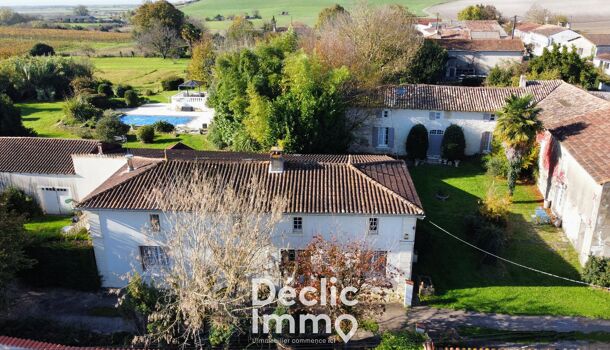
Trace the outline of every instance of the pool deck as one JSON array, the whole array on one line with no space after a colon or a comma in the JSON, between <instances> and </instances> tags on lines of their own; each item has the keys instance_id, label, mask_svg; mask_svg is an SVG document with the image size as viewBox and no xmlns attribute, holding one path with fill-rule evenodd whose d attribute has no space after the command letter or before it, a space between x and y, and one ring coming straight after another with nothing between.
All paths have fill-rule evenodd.
<instances>
[{"instance_id":1,"label":"pool deck","mask_svg":"<svg viewBox=\"0 0 610 350\"><path fill-rule=\"evenodd\" d=\"M176 111L170 109L170 104L162 103L156 103L152 104L146 104L136 108L121 109L117 110L126 114L127 115L160 116L169 116L190 117L195 119L184 126L194 129L200 129L204 123L209 124L212 122L214 114L214 110L209 108L203 111L194 112Z\"/></svg>"}]
</instances>

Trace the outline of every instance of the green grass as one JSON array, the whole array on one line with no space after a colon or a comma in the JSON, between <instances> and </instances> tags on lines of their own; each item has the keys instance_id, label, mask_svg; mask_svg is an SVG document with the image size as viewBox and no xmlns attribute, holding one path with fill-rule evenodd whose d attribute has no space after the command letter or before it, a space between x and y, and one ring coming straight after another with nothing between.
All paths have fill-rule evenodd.
<instances>
[{"instance_id":1,"label":"green grass","mask_svg":"<svg viewBox=\"0 0 610 350\"><path fill-rule=\"evenodd\" d=\"M71 225L72 221L70 216L44 216L30 219L24 226L27 233L36 240L49 241L59 240L61 237L61 230L63 227Z\"/></svg>"},{"instance_id":2,"label":"green grass","mask_svg":"<svg viewBox=\"0 0 610 350\"><path fill-rule=\"evenodd\" d=\"M218 14L225 16L234 15L238 15L246 13L252 15L255 9L260 12L262 19L257 20L253 20L256 27L260 27L265 22L271 20L272 16L275 16L279 26L286 26L293 22L300 22L309 25L315 24L318 14L322 9L333 5L337 3L347 8L348 10L356 4L358 0L310 0L306 1L288 0L275 1L255 0L236 0L232 1L212 0L202 0L179 8L189 16L203 20L207 17L213 17ZM372 5L390 4L397 3L403 5L418 15L424 15L424 9L433 5L445 2L445 0L397 0L393 1L383 0L369 0L368 3ZM231 21L226 20L221 22L212 21L204 23L211 29L220 30L224 30L230 25ZM282 11L287 11L288 15L280 15Z\"/></svg>"},{"instance_id":3,"label":"green grass","mask_svg":"<svg viewBox=\"0 0 610 350\"><path fill-rule=\"evenodd\" d=\"M581 341L602 342L606 343L610 342L610 333L606 332L593 332L589 333L575 332L538 331L510 331L477 327L465 326L458 328L458 332L461 337L466 337L470 340L485 341L527 343L525 344L540 343L545 343L563 341ZM437 342L444 343L442 339Z\"/></svg>"},{"instance_id":4,"label":"green grass","mask_svg":"<svg viewBox=\"0 0 610 350\"><path fill-rule=\"evenodd\" d=\"M95 67L95 74L97 77L109 80L116 84L122 83L131 85L135 88L140 89L149 89L156 91L161 89L160 84L161 80L170 76L176 75L184 77L189 60L187 59L169 59L155 58L133 57L108 57L106 58L91 58L91 61Z\"/></svg>"},{"instance_id":5,"label":"green grass","mask_svg":"<svg viewBox=\"0 0 610 350\"><path fill-rule=\"evenodd\" d=\"M463 229L463 217L477 211L478 200L484 196L491 183L505 190L505 181L492 179L486 175L478 160L461 164L459 168L427 165L410 168L417 189L426 211L426 221L419 223L416 247L419 259L415 267L415 274L431 276L438 295L428 302L434 306L488 312L515 314L583 316L597 318L610 318L610 293L581 286L526 270L509 264L499 263L496 268L479 264L481 255L469 247L432 227L427 221L432 221L463 238L467 237ZM540 196L534 185L519 185L514 195L509 227L511 234L509 247L500 255L515 261L544 271L574 279L579 279L580 268L576 253L561 231L550 226L535 226L530 223L530 216L536 207L542 205ZM437 200L434 195L440 188L451 197L445 202Z\"/></svg>"}]
</instances>

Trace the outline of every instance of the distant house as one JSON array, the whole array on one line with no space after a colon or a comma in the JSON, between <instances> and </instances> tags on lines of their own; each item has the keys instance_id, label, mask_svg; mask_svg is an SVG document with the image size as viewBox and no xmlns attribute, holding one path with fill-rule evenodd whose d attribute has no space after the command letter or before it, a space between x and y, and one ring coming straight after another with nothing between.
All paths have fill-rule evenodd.
<instances>
[{"instance_id":1,"label":"distant house","mask_svg":"<svg viewBox=\"0 0 610 350\"><path fill-rule=\"evenodd\" d=\"M486 76L492 68L498 65L516 63L520 63L523 59L525 51L525 47L520 39L483 39L477 40L455 39L441 39L436 42L446 49L448 53L445 76L446 80L455 80L463 76L475 75L480 76Z\"/></svg>"},{"instance_id":2,"label":"distant house","mask_svg":"<svg viewBox=\"0 0 610 350\"><path fill-rule=\"evenodd\" d=\"M593 64L603 70L606 74L610 75L610 34L586 34L585 37L591 42L595 45L595 49L593 57Z\"/></svg>"},{"instance_id":3,"label":"distant house","mask_svg":"<svg viewBox=\"0 0 610 350\"><path fill-rule=\"evenodd\" d=\"M516 24L515 35L523 40L523 43L531 49L531 53L535 56L541 56L545 48L551 49L555 45L566 47L570 50L573 46L581 57L590 57L595 55L595 45L585 37L569 28L569 26L564 27L559 25L547 24L543 25L529 22Z\"/></svg>"},{"instance_id":4,"label":"distant house","mask_svg":"<svg viewBox=\"0 0 610 350\"><path fill-rule=\"evenodd\" d=\"M255 153L210 152L182 150L158 151L135 152L124 166L79 203L78 208L86 213L90 219L91 232L98 267L105 287L123 287L128 282L121 277L135 269L145 276L157 264L166 264L168 259L148 259L163 253L163 243L146 234L144 228L154 225L159 230L169 230L172 226L149 195L154 188L165 188L172 181L183 176L209 176L205 179L220 189L229 184L237 189L246 188L255 175L270 197L281 196L287 199L287 207L282 220L276 227L273 238L277 251L274 255L279 261L282 251L287 251L292 258L296 256L296 250L305 248L315 235L344 240L363 238L401 274L394 282L398 291L404 293L405 281L411 279L411 265L414 258L414 243L416 222L424 213L405 163L386 156L372 155L282 155L272 165L270 155ZM222 178L211 175L222 174Z\"/></svg>"},{"instance_id":5,"label":"distant house","mask_svg":"<svg viewBox=\"0 0 610 350\"><path fill-rule=\"evenodd\" d=\"M589 254L601 255L610 257L610 141L610 102L579 88L561 81L526 81L522 79L520 87L498 88L431 85L406 85L381 87L359 99L350 111L350 116L361 121L350 151L359 152L404 155L407 136L414 125L423 124L428 131L428 160L434 162L441 158L441 146L446 128L453 123L463 127L466 143L465 155L489 153L496 122L495 112L501 109L509 95L532 94L542 109L540 117L546 131L539 135L540 149L539 167L540 172L538 185L548 207L561 222L563 230L578 252L581 264L585 262Z\"/></svg>"},{"instance_id":6,"label":"distant house","mask_svg":"<svg viewBox=\"0 0 610 350\"><path fill-rule=\"evenodd\" d=\"M428 129L429 135L428 158L438 160L441 155L441 144L445 130L450 124L462 125L466 140L466 154L488 153L491 149L492 133L495 127L496 113L505 103L505 99L512 94L518 95L533 94L539 102L562 82L558 81L527 82L527 86L506 88L474 87L418 84L380 87L358 102L359 106L349 111L351 116L365 120L357 131L351 151L356 152L404 155L407 136L412 127L417 124L422 124Z\"/></svg>"},{"instance_id":7,"label":"distant house","mask_svg":"<svg viewBox=\"0 0 610 350\"><path fill-rule=\"evenodd\" d=\"M505 39L509 37L498 21L494 20L451 21L438 21L431 19L417 19L416 28L425 38L436 39L452 39L475 40L482 40Z\"/></svg>"},{"instance_id":8,"label":"distant house","mask_svg":"<svg viewBox=\"0 0 610 350\"><path fill-rule=\"evenodd\" d=\"M73 212L73 202L83 198L104 181L122 165L124 161L112 154L105 154L104 148L109 146L93 140L80 140L58 139L27 137L0 137L0 190L10 186L16 187L35 197L45 213L50 214L68 214Z\"/></svg>"}]
</instances>

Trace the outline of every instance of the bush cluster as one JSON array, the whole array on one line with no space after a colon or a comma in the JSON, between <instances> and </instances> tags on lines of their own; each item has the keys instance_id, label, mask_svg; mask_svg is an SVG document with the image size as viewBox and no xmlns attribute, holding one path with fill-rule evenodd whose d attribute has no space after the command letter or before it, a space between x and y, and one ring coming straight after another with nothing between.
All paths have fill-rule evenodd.
<instances>
[{"instance_id":1,"label":"bush cluster","mask_svg":"<svg viewBox=\"0 0 610 350\"><path fill-rule=\"evenodd\" d=\"M114 92L112 88L112 85L107 83L102 83L97 86L97 90L98 94L102 94L106 96L106 97L110 97L114 96Z\"/></svg>"},{"instance_id":2,"label":"bush cluster","mask_svg":"<svg viewBox=\"0 0 610 350\"><path fill-rule=\"evenodd\" d=\"M162 89L165 91L169 91L178 90L180 84L184 83L184 79L180 77L172 76L174 77L169 77L162 80L161 83Z\"/></svg>"},{"instance_id":3,"label":"bush cluster","mask_svg":"<svg viewBox=\"0 0 610 350\"><path fill-rule=\"evenodd\" d=\"M0 201L5 207L7 211L23 215L28 218L38 216L42 214L42 210L34 197L30 196L20 189L13 187L7 187L0 195Z\"/></svg>"},{"instance_id":4,"label":"bush cluster","mask_svg":"<svg viewBox=\"0 0 610 350\"><path fill-rule=\"evenodd\" d=\"M451 124L450 126L446 128L442 141L441 146L441 154L442 158L447 159L452 161L456 160L460 160L464 158L465 146L466 146L464 133L462 127L455 124Z\"/></svg>"},{"instance_id":5,"label":"bush cluster","mask_svg":"<svg viewBox=\"0 0 610 350\"><path fill-rule=\"evenodd\" d=\"M105 111L103 116L97 123L95 130L96 135L99 140L110 143L115 142L115 137L123 136L127 134L130 130L130 126L122 122L119 114L112 111Z\"/></svg>"},{"instance_id":6,"label":"bush cluster","mask_svg":"<svg viewBox=\"0 0 610 350\"><path fill-rule=\"evenodd\" d=\"M136 107L140 105L140 99L136 91L134 90L126 90L124 94L125 103L127 107Z\"/></svg>"},{"instance_id":7,"label":"bush cluster","mask_svg":"<svg viewBox=\"0 0 610 350\"><path fill-rule=\"evenodd\" d=\"M174 131L175 130L175 126L167 121L160 120L152 124L156 132L165 133L169 133Z\"/></svg>"},{"instance_id":8,"label":"bush cluster","mask_svg":"<svg viewBox=\"0 0 610 350\"><path fill-rule=\"evenodd\" d=\"M129 85L122 84L118 84L115 90L115 95L120 98L123 98L125 94L125 92L129 90L133 90L133 87Z\"/></svg>"},{"instance_id":9,"label":"bush cluster","mask_svg":"<svg viewBox=\"0 0 610 350\"><path fill-rule=\"evenodd\" d=\"M591 255L586 263L582 273L582 277L583 281L600 286L610 288L610 258L598 257Z\"/></svg>"},{"instance_id":10,"label":"bush cluster","mask_svg":"<svg viewBox=\"0 0 610 350\"><path fill-rule=\"evenodd\" d=\"M151 143L154 141L155 133L155 128L151 125L147 125L140 127L137 131L137 139L144 143Z\"/></svg>"},{"instance_id":11,"label":"bush cluster","mask_svg":"<svg viewBox=\"0 0 610 350\"><path fill-rule=\"evenodd\" d=\"M53 47L49 45L42 43L37 43L30 49L29 54L32 56L50 56L55 55L55 52Z\"/></svg>"},{"instance_id":12,"label":"bush cluster","mask_svg":"<svg viewBox=\"0 0 610 350\"><path fill-rule=\"evenodd\" d=\"M406 148L407 154L410 159L424 159L427 157L428 143L428 131L423 124L417 124L412 127L408 134L406 144Z\"/></svg>"}]
</instances>

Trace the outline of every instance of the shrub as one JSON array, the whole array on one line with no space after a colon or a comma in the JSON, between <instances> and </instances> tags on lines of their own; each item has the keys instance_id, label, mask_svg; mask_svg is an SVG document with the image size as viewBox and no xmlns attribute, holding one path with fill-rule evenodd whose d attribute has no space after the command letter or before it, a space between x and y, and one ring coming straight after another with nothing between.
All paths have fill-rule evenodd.
<instances>
[{"instance_id":1,"label":"shrub","mask_svg":"<svg viewBox=\"0 0 610 350\"><path fill-rule=\"evenodd\" d=\"M49 45L42 43L37 43L30 49L29 54L32 56L50 56L55 55L55 52L53 47Z\"/></svg>"},{"instance_id":2,"label":"shrub","mask_svg":"<svg viewBox=\"0 0 610 350\"><path fill-rule=\"evenodd\" d=\"M155 130L153 126L151 125L145 125L147 126L143 126L137 130L137 139L144 143L152 143L154 140L155 134Z\"/></svg>"},{"instance_id":3,"label":"shrub","mask_svg":"<svg viewBox=\"0 0 610 350\"><path fill-rule=\"evenodd\" d=\"M139 106L140 102L140 100L138 94L133 90L127 90L124 95L125 101L127 107L135 107Z\"/></svg>"},{"instance_id":4,"label":"shrub","mask_svg":"<svg viewBox=\"0 0 610 350\"><path fill-rule=\"evenodd\" d=\"M406 148L407 154L410 159L424 159L427 157L428 143L428 132L426 128L423 124L418 124L413 126L409 132L406 143Z\"/></svg>"},{"instance_id":5,"label":"shrub","mask_svg":"<svg viewBox=\"0 0 610 350\"><path fill-rule=\"evenodd\" d=\"M162 295L159 290L143 281L143 280L139 274L135 274L130 280L125 290L125 294L120 297L119 304L119 310L128 317L148 316L149 315L156 310L156 305Z\"/></svg>"},{"instance_id":6,"label":"shrub","mask_svg":"<svg viewBox=\"0 0 610 350\"><path fill-rule=\"evenodd\" d=\"M123 98L125 94L125 92L129 90L133 90L133 87L129 85L120 84L116 87L115 91L115 95L120 98Z\"/></svg>"},{"instance_id":7,"label":"shrub","mask_svg":"<svg viewBox=\"0 0 610 350\"><path fill-rule=\"evenodd\" d=\"M96 120L100 118L102 114L102 110L95 107L81 97L75 97L65 101L63 109L65 118L65 122L69 124L82 123L91 120Z\"/></svg>"},{"instance_id":8,"label":"shrub","mask_svg":"<svg viewBox=\"0 0 610 350\"><path fill-rule=\"evenodd\" d=\"M155 95L155 91L154 93L151 89L146 89L145 91L144 89L143 95L146 96L151 96Z\"/></svg>"},{"instance_id":9,"label":"shrub","mask_svg":"<svg viewBox=\"0 0 610 350\"><path fill-rule=\"evenodd\" d=\"M583 281L600 286L605 287L610 287L610 258L598 257L590 255L582 273L582 277Z\"/></svg>"},{"instance_id":10,"label":"shrub","mask_svg":"<svg viewBox=\"0 0 610 350\"><path fill-rule=\"evenodd\" d=\"M443 158L450 160L460 160L464 158L465 145L465 138L462 127L455 124L451 124L445 131L442 142L441 147L441 154Z\"/></svg>"},{"instance_id":11,"label":"shrub","mask_svg":"<svg viewBox=\"0 0 610 350\"><path fill-rule=\"evenodd\" d=\"M480 214L487 220L501 226L506 227L510 213L511 197L507 195L503 195L499 193L497 187L492 183L487 192L485 197L481 202L479 209Z\"/></svg>"},{"instance_id":12,"label":"shrub","mask_svg":"<svg viewBox=\"0 0 610 350\"><path fill-rule=\"evenodd\" d=\"M102 110L110 109L112 106L112 104L110 100L107 95L98 93L96 94L81 94L80 97L93 106Z\"/></svg>"},{"instance_id":13,"label":"shrub","mask_svg":"<svg viewBox=\"0 0 610 350\"><path fill-rule=\"evenodd\" d=\"M402 330L403 331L388 332L384 332L382 335L380 344L374 350L393 350L397 349L406 350L418 350L422 349L422 344L426 339L425 335L418 333Z\"/></svg>"},{"instance_id":14,"label":"shrub","mask_svg":"<svg viewBox=\"0 0 610 350\"><path fill-rule=\"evenodd\" d=\"M472 241L477 246L493 254L498 255L505 247L508 241L507 230L503 227L499 226L493 222L488 220L482 215L479 212L473 215L469 215L464 218L464 226ZM496 262L496 258L488 254L482 253L482 261L485 263L492 264Z\"/></svg>"},{"instance_id":15,"label":"shrub","mask_svg":"<svg viewBox=\"0 0 610 350\"><path fill-rule=\"evenodd\" d=\"M38 244L33 244L25 249L27 256L37 261L31 269L25 270L20 274L21 278L29 285L35 287L60 287L88 291L97 291L101 286L101 281L96 264L93 248L89 242L77 241L62 241L58 242L49 242Z\"/></svg>"},{"instance_id":16,"label":"shrub","mask_svg":"<svg viewBox=\"0 0 610 350\"><path fill-rule=\"evenodd\" d=\"M104 83L98 85L97 90L98 94L102 94L108 97L112 97L114 94L113 90L111 85Z\"/></svg>"},{"instance_id":17,"label":"shrub","mask_svg":"<svg viewBox=\"0 0 610 350\"><path fill-rule=\"evenodd\" d=\"M23 191L15 187L9 187L0 194L0 201L5 207L7 211L16 213L20 215L22 214L29 218L42 215L42 211L35 198L27 194Z\"/></svg>"},{"instance_id":18,"label":"shrub","mask_svg":"<svg viewBox=\"0 0 610 350\"><path fill-rule=\"evenodd\" d=\"M98 84L92 77L88 76L80 76L75 78L75 79L71 81L70 85L75 95L79 94L86 90L95 93Z\"/></svg>"},{"instance_id":19,"label":"shrub","mask_svg":"<svg viewBox=\"0 0 610 350\"><path fill-rule=\"evenodd\" d=\"M487 170L487 173L493 177L506 178L508 171L508 162L506 158L503 154L496 154L492 153L485 156L484 159L484 165Z\"/></svg>"},{"instance_id":20,"label":"shrub","mask_svg":"<svg viewBox=\"0 0 610 350\"><path fill-rule=\"evenodd\" d=\"M111 143L115 141L115 137L120 136L127 134L131 127L124 123L123 123L118 115L105 112L105 116L100 119L97 124L95 130L97 138L102 141Z\"/></svg>"},{"instance_id":21,"label":"shrub","mask_svg":"<svg viewBox=\"0 0 610 350\"><path fill-rule=\"evenodd\" d=\"M166 121L160 120L152 124L156 132L167 133L174 131L175 129L174 125Z\"/></svg>"},{"instance_id":22,"label":"shrub","mask_svg":"<svg viewBox=\"0 0 610 350\"><path fill-rule=\"evenodd\" d=\"M174 77L169 77L161 81L161 85L163 90L166 91L178 90L180 84L184 83L184 79L179 77L173 76Z\"/></svg>"}]
</instances>

